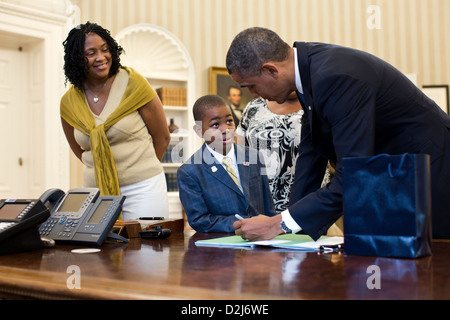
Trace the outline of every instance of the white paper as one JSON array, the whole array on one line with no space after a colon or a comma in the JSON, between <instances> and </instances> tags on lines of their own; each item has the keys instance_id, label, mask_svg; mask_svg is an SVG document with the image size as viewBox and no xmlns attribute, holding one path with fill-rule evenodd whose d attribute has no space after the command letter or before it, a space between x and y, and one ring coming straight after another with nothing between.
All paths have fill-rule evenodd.
<instances>
[{"instance_id":1,"label":"white paper","mask_svg":"<svg viewBox=\"0 0 450 320\"><path fill-rule=\"evenodd\" d=\"M344 238L342 237L332 237L324 239L320 239L316 241L305 242L291 245L293 247L302 247L314 249L320 249L321 246L327 247L328 246L334 246L345 243L344 242Z\"/></svg>"}]
</instances>

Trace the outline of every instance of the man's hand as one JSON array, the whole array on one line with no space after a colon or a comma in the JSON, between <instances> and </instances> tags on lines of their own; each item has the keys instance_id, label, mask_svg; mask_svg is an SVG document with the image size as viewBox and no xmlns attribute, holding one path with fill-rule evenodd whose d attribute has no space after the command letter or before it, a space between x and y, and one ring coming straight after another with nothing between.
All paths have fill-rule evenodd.
<instances>
[{"instance_id":1,"label":"man's hand","mask_svg":"<svg viewBox=\"0 0 450 320\"><path fill-rule=\"evenodd\" d=\"M268 240L273 238L277 236L283 232L280 225L281 223L281 216L279 213L278 215L271 217L263 215L260 215L246 219L237 221L232 225L236 229L235 234L240 236L244 239L247 239L251 241Z\"/></svg>"}]
</instances>

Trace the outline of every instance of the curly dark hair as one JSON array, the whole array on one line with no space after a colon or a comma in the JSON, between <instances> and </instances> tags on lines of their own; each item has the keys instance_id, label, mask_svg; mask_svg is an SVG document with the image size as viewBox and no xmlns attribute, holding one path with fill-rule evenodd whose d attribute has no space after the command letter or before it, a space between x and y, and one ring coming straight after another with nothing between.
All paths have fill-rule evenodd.
<instances>
[{"instance_id":1,"label":"curly dark hair","mask_svg":"<svg viewBox=\"0 0 450 320\"><path fill-rule=\"evenodd\" d=\"M66 81L70 81L75 87L81 90L87 74L87 59L84 53L84 48L86 36L89 33L95 33L105 40L107 44L112 57L112 65L109 74L110 77L116 74L121 66L120 61L120 56L123 52L123 48L119 46L115 39L111 35L109 30L105 29L99 25L88 21L84 24L81 24L71 30L63 43L64 49L64 69Z\"/></svg>"}]
</instances>

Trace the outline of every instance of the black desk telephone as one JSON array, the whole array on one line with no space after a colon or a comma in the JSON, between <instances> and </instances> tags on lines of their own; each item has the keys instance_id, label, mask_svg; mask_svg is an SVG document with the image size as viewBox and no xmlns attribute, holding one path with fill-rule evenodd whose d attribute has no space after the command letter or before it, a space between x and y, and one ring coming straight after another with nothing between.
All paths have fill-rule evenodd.
<instances>
[{"instance_id":1,"label":"black desk telephone","mask_svg":"<svg viewBox=\"0 0 450 320\"><path fill-rule=\"evenodd\" d=\"M0 254L33 250L42 248L41 237L52 239L57 242L65 243L82 244L100 246L107 237L127 242L125 238L110 232L113 226L121 212L125 196L100 196L99 190L95 188L70 189L66 194L58 189L47 190L39 199L31 200L4 199L0 201Z\"/></svg>"},{"instance_id":2,"label":"black desk telephone","mask_svg":"<svg viewBox=\"0 0 450 320\"><path fill-rule=\"evenodd\" d=\"M37 226L48 219L50 215L49 211L40 200L10 199L0 200L0 254L20 252L34 250L42 248L42 244Z\"/></svg>"},{"instance_id":3,"label":"black desk telephone","mask_svg":"<svg viewBox=\"0 0 450 320\"><path fill-rule=\"evenodd\" d=\"M46 191L39 199L50 208L51 212L50 218L40 226L39 231L41 236L55 240L55 242L93 245L100 246L107 237L127 242L125 238L110 232L121 212L123 204L125 200L125 196L100 196L100 191L96 188L81 188L69 190L65 195L60 189L51 189Z\"/></svg>"}]
</instances>

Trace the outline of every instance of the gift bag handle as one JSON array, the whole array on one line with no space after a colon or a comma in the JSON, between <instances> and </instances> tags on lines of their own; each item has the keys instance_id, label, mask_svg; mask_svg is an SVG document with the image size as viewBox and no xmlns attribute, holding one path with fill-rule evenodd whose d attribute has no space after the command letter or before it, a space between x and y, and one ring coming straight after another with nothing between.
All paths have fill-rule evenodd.
<instances>
[{"instance_id":1,"label":"gift bag handle","mask_svg":"<svg viewBox=\"0 0 450 320\"><path fill-rule=\"evenodd\" d=\"M392 164L390 163L388 164L388 168L389 176L392 178L394 178L399 174L408 153L405 153L403 154L398 167L394 174L392 172ZM379 158L387 156L389 156L389 154L379 154L367 160L366 163L367 164L374 161Z\"/></svg>"}]
</instances>

